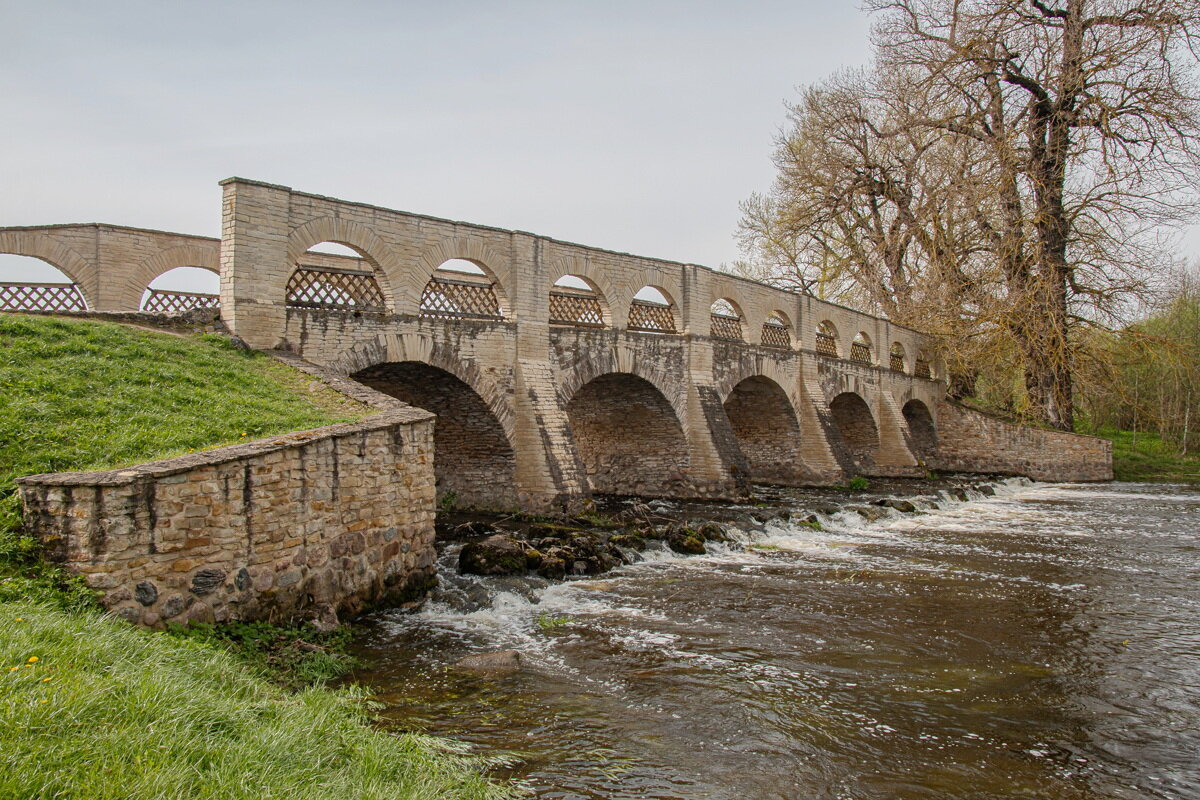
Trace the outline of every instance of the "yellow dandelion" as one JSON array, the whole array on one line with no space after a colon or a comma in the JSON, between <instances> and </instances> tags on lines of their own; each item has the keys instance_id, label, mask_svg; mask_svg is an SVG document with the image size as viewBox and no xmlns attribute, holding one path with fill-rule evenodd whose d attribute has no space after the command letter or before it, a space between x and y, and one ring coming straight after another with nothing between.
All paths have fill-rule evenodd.
<instances>
[{"instance_id":1,"label":"yellow dandelion","mask_svg":"<svg viewBox=\"0 0 1200 800\"><path fill-rule=\"evenodd\" d=\"M28 663L32 664L36 662L40 659L36 656L32 656L28 658Z\"/></svg>"},{"instance_id":2,"label":"yellow dandelion","mask_svg":"<svg viewBox=\"0 0 1200 800\"><path fill-rule=\"evenodd\" d=\"M51 680L51 677L46 677L42 679L42 682L47 682Z\"/></svg>"},{"instance_id":3,"label":"yellow dandelion","mask_svg":"<svg viewBox=\"0 0 1200 800\"><path fill-rule=\"evenodd\" d=\"M19 669L19 667L17 666L12 666L14 667L10 667L9 671L15 671Z\"/></svg>"},{"instance_id":4,"label":"yellow dandelion","mask_svg":"<svg viewBox=\"0 0 1200 800\"><path fill-rule=\"evenodd\" d=\"M22 619L24 618L18 617L16 619L17 622L21 622L25 620Z\"/></svg>"},{"instance_id":5,"label":"yellow dandelion","mask_svg":"<svg viewBox=\"0 0 1200 800\"><path fill-rule=\"evenodd\" d=\"M42 700L40 700L39 703L44 704L49 702L48 700L44 699Z\"/></svg>"}]
</instances>

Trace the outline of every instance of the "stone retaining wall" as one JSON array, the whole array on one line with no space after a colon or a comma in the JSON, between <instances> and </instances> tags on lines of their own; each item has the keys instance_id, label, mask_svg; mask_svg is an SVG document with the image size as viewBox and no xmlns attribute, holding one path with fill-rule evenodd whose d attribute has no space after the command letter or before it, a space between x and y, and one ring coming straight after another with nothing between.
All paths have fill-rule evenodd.
<instances>
[{"instance_id":1,"label":"stone retaining wall","mask_svg":"<svg viewBox=\"0 0 1200 800\"><path fill-rule=\"evenodd\" d=\"M950 471L1003 473L1024 475L1037 480L1058 481L1105 481L1113 478L1111 444L1106 440L1084 435L1019 426L958 404L942 401L938 405L937 426L938 456L931 466Z\"/></svg>"},{"instance_id":2,"label":"stone retaining wall","mask_svg":"<svg viewBox=\"0 0 1200 800\"><path fill-rule=\"evenodd\" d=\"M435 578L434 527L433 414L407 407L394 407L358 423L341 424L107 472L36 475L19 479L27 529L41 541L48 557L82 576L89 586L102 592L104 606L129 621L155 627L165 622L318 618L325 621L384 602L397 602L422 594Z\"/></svg>"}]
</instances>

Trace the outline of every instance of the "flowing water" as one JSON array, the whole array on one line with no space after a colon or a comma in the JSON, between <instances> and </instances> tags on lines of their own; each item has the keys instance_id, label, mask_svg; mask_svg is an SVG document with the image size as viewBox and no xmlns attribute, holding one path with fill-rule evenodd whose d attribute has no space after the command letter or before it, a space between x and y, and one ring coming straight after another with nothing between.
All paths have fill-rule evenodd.
<instances>
[{"instance_id":1,"label":"flowing water","mask_svg":"<svg viewBox=\"0 0 1200 800\"><path fill-rule=\"evenodd\" d=\"M692 558L652 550L645 561L596 578L552 584L539 580L454 576L455 546L444 553L443 588L418 615L377 617L369 626L362 652L369 665L356 678L375 689L395 727L456 737L517 759L507 772L544 798L1192 798L1200 789L1200 490L1166 485L1046 485L1014 480L1000 484L996 497L935 498L940 508L868 522L848 512L823 517L823 531L783 522L740 532L741 541ZM464 674L448 666L465 655L506 648L521 650L526 668L507 677Z\"/></svg>"}]
</instances>

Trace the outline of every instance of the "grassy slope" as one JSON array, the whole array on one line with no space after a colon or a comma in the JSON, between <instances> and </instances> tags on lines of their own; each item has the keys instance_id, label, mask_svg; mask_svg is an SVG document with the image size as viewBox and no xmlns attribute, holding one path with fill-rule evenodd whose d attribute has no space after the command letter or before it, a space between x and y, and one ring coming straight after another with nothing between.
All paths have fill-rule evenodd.
<instances>
[{"instance_id":1,"label":"grassy slope","mask_svg":"<svg viewBox=\"0 0 1200 800\"><path fill-rule=\"evenodd\" d=\"M192 798L248 799L485 798L502 796L481 777L481 762L446 749L447 744L423 736L386 734L371 728L360 697L316 688L291 695L257 677L227 653L195 642L146 632L92 612L73 613L31 604L0 603L0 798L68 797L101 800Z\"/></svg>"},{"instance_id":2,"label":"grassy slope","mask_svg":"<svg viewBox=\"0 0 1200 800\"><path fill-rule=\"evenodd\" d=\"M1135 447L1132 431L1102 430L1098 435L1113 441L1113 455L1114 477L1122 481L1162 481L1200 483L1200 454L1190 454L1186 457L1180 456L1177 448L1162 442L1154 433L1138 432Z\"/></svg>"},{"instance_id":3,"label":"grassy slope","mask_svg":"<svg viewBox=\"0 0 1200 800\"><path fill-rule=\"evenodd\" d=\"M250 438L360 418L366 409L327 389L308 391L311 379L263 355L236 351L221 337L182 337L105 323L22 316L0 315L0 494L8 511L15 509L11 479L24 474L117 467Z\"/></svg>"},{"instance_id":4,"label":"grassy slope","mask_svg":"<svg viewBox=\"0 0 1200 800\"><path fill-rule=\"evenodd\" d=\"M451 753L432 739L378 733L367 724L361 704L322 688L289 695L216 646L140 630L105 618L91 605L89 593L37 559L32 543L18 535L19 516L12 478L31 473L116 467L261 436L359 418L366 410L263 355L238 352L219 337L180 337L107 323L3 315L0 324L0 797L175 798L209 797L370 798L483 798L499 792L479 778L479 763Z\"/></svg>"}]
</instances>

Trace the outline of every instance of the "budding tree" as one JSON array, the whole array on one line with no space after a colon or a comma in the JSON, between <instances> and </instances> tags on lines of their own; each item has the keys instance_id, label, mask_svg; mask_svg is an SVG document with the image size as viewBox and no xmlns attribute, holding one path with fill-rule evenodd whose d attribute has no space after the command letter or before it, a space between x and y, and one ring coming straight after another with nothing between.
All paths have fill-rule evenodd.
<instances>
[{"instance_id":1,"label":"budding tree","mask_svg":"<svg viewBox=\"0 0 1200 800\"><path fill-rule=\"evenodd\" d=\"M1200 0L867 0L877 19L873 37L877 58L874 74L856 82L839 78L808 92L792 111L792 129L779 143L780 176L770 196L747 202L742 239L759 259L772 257L760 242L794 235L795 268L837 275L831 285L910 324L945 329L953 342L1009 342L1016 349L1028 411L1056 428L1072 428L1079 325L1112 322L1130 296L1152 283L1166 244L1161 230L1190 216L1197 164L1195 66L1191 37L1200 29ZM806 163L815 153L830 169L816 169ZM964 364L978 358L968 347Z\"/></svg>"}]
</instances>

